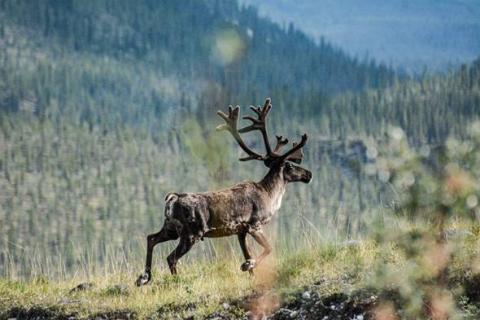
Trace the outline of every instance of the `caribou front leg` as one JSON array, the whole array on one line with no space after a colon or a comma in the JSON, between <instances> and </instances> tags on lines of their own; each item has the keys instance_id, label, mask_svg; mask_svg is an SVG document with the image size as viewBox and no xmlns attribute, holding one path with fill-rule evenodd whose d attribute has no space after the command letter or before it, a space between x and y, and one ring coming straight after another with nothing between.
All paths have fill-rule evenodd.
<instances>
[{"instance_id":1,"label":"caribou front leg","mask_svg":"<svg viewBox=\"0 0 480 320\"><path fill-rule=\"evenodd\" d=\"M262 230L256 230L254 231L250 231L249 234L254 238L256 242L262 246L264 250L263 251L259 257L258 256L256 260L251 259L246 261L242 266L242 270L245 271L250 270L256 267L267 255L271 253L272 249L269 243Z\"/></svg>"},{"instance_id":2,"label":"caribou front leg","mask_svg":"<svg viewBox=\"0 0 480 320\"><path fill-rule=\"evenodd\" d=\"M253 275L254 260L253 260L250 252L246 242L246 238L247 232L243 232L238 234L238 238L245 260L245 261L241 266L241 270L244 271L249 271L250 274Z\"/></svg>"}]
</instances>

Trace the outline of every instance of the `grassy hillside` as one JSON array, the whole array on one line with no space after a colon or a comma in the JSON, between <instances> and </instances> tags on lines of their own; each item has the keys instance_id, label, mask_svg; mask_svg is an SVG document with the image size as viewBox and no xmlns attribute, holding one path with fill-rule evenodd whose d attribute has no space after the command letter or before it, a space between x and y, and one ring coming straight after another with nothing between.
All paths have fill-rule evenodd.
<instances>
[{"instance_id":1,"label":"grassy hillside","mask_svg":"<svg viewBox=\"0 0 480 320\"><path fill-rule=\"evenodd\" d=\"M397 244L391 243L380 245L368 241L310 247L294 252L278 251L260 266L253 278L239 271L240 259L219 259L206 263L182 265L180 275L171 277L165 267L154 273L155 280L151 285L141 288L135 287L132 281L137 274L135 268L122 272L116 271L88 276L75 276L63 281L53 280L40 276L27 281L0 279L0 318L14 317L20 319L96 319L255 319L267 315L272 319L379 319L387 316L400 319L424 318L411 316L420 311L417 298L422 299L423 292L410 285L408 277L420 277L411 273L412 262ZM449 287L453 294L452 301L439 301L454 319L477 319L480 314L480 302L478 292L479 276L465 271L471 268L469 251L475 250L479 240L478 235L468 235L458 243L462 247L449 271ZM428 274L433 269L422 269L423 275ZM422 268L431 267L427 259ZM392 275L383 274L387 268Z\"/></svg>"},{"instance_id":2,"label":"grassy hillside","mask_svg":"<svg viewBox=\"0 0 480 320\"><path fill-rule=\"evenodd\" d=\"M410 318L427 317L438 310L438 301L450 306L445 312L453 317L462 313L475 315L478 297L463 284L478 276L477 265L479 177L478 165L480 142L477 120L480 110L480 61L446 75L426 75L413 80L396 76L392 71L373 62L358 62L326 43L317 44L292 27L282 28L258 16L252 8L243 8L230 1L141 2L119 1L5 1L0 2L0 105L0 316L36 317L35 312L58 317L132 316L162 318L164 314L214 318L216 313L228 312L240 317L251 308L239 305L240 297L259 298L282 320L280 305L292 311L322 309L318 315L330 315L323 306L329 301L359 301L360 309L344 304L350 310L361 310L365 316L379 305ZM309 134L303 165L314 173L312 183L289 185L279 213L265 230L276 252L252 280L239 272L240 252L236 237L201 241L182 261L180 277L166 276L163 262L175 243L164 243L155 250L156 282L145 288L133 288L133 281L143 267L147 234L157 231L162 224L165 193L172 191L184 192L220 189L246 179L259 181L267 170L262 164L237 162L242 153L227 134L213 130L222 121L214 113L230 104L240 104L245 115L249 104L261 104L268 95L274 100L268 131L296 141L304 131ZM304 304L304 286L317 289L315 304ZM69 293L70 288L87 281L95 284L84 292ZM247 144L260 151L259 137L248 135ZM364 301L366 291L384 304Z\"/></svg>"},{"instance_id":3,"label":"grassy hillside","mask_svg":"<svg viewBox=\"0 0 480 320\"><path fill-rule=\"evenodd\" d=\"M318 293L324 296L343 291L347 286L352 288L366 279L360 273L372 267L374 256L378 249L366 243L359 247L331 248L311 248L307 251L300 251L292 255L285 252L276 252L275 259L269 259L258 271L255 278L239 271L240 259L227 260L221 259L208 263L182 266L181 276L173 277L166 273L166 268L155 274L157 281L151 286L138 288L133 285L136 269L126 273L113 273L103 276L94 276L89 278L75 277L61 283L41 278L26 282L0 280L0 291L5 308L3 315L15 316L15 308L17 313L32 314L43 312L52 316L63 317L70 315L81 318L92 317L97 314L112 317L117 311L123 319L128 312L135 318L151 317L160 319L187 318L192 315L197 319L201 319L218 311L229 314L229 318L243 318L245 312L249 311L248 305L269 311L276 309L276 305L294 299L297 292L305 286L317 281L323 282L318 288ZM68 293L80 283L91 283L92 287L85 290ZM346 281L341 280L344 274L350 274L351 278Z\"/></svg>"}]
</instances>

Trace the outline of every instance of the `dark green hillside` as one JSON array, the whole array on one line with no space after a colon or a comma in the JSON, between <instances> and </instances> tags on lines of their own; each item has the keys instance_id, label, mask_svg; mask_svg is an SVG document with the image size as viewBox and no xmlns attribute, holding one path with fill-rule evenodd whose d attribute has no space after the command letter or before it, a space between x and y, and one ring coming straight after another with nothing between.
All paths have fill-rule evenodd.
<instances>
[{"instance_id":1,"label":"dark green hillside","mask_svg":"<svg viewBox=\"0 0 480 320\"><path fill-rule=\"evenodd\" d=\"M0 53L0 83L3 93L0 102L1 109L16 110L21 109L24 101L33 101L36 113L56 115L63 112L79 121L113 123L124 122L137 123L152 122L170 107L194 110L216 109L220 105L241 101L252 103L259 101L276 90L288 91L289 96L299 100L306 95L331 95L348 90L356 91L369 87L385 87L392 83L394 76L392 71L373 62L359 62L325 42L317 44L293 27L282 28L257 15L253 8L239 8L235 1L76 1L72 0L52 1L5 0L0 2L0 40L4 49Z\"/></svg>"},{"instance_id":2,"label":"dark green hillside","mask_svg":"<svg viewBox=\"0 0 480 320\"><path fill-rule=\"evenodd\" d=\"M417 80L400 81L386 89L371 89L356 93L348 93L337 97L331 100L322 111L319 116L321 123L320 131L342 139L363 133L374 137L378 140L382 140L389 126L394 125L404 129L410 141L417 145L423 143L442 143L449 135L464 137L466 130L466 124L478 119L480 112L480 58L469 66L464 66L459 70L446 75L427 76Z\"/></svg>"},{"instance_id":3,"label":"dark green hillside","mask_svg":"<svg viewBox=\"0 0 480 320\"><path fill-rule=\"evenodd\" d=\"M189 114L195 116L201 123L210 122L216 110L231 103L259 103L267 96L273 96L277 120L286 122L278 126L292 128L291 118L312 120L312 125L329 138L340 139L361 133L376 136L383 133L391 123L404 128L414 142L439 142L451 133L462 134L464 122L475 118L478 112L478 63L450 75L425 77L419 80L397 80L391 71L374 63L357 62L325 42L317 45L293 27L282 28L257 15L255 9L238 7L233 1L132 2L126 1L4 1L0 2L0 44L5 49L0 51L0 109L10 111L33 112L36 116L52 118L58 123L66 120L111 129L121 123L146 128L156 134L176 119L182 119Z\"/></svg>"}]
</instances>

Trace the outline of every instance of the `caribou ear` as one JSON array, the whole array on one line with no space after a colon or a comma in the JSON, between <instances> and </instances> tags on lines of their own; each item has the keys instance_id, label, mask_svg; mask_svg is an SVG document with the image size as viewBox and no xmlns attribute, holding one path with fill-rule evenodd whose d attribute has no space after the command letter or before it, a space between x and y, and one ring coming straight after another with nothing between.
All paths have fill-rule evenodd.
<instances>
[{"instance_id":1,"label":"caribou ear","mask_svg":"<svg viewBox=\"0 0 480 320\"><path fill-rule=\"evenodd\" d=\"M301 164L302 161L304 156L302 149L298 149L289 156L288 156L287 160L293 162L297 164ZM293 145L294 148L299 144L294 142Z\"/></svg>"}]
</instances>

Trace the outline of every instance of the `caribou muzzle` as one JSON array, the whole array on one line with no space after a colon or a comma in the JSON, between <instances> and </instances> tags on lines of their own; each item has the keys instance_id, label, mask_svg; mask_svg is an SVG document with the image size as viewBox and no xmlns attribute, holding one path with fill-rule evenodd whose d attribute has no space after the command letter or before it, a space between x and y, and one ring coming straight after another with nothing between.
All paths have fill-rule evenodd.
<instances>
[{"instance_id":1,"label":"caribou muzzle","mask_svg":"<svg viewBox=\"0 0 480 320\"><path fill-rule=\"evenodd\" d=\"M309 171L307 169L305 173L302 177L302 178L301 182L308 183L312 180L312 173Z\"/></svg>"}]
</instances>

